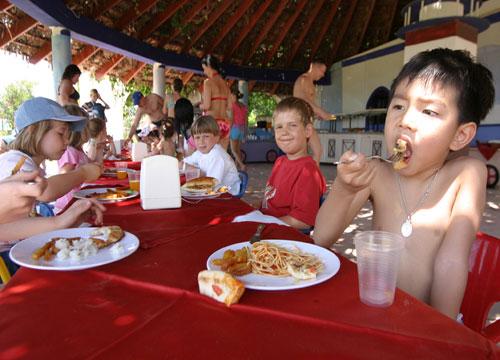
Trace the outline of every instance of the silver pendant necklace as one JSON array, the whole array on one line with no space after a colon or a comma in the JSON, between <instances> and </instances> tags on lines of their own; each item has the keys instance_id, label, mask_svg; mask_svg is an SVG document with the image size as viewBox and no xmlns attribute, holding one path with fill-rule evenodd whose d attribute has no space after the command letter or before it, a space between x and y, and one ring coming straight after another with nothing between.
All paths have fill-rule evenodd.
<instances>
[{"instance_id":1,"label":"silver pendant necklace","mask_svg":"<svg viewBox=\"0 0 500 360\"><path fill-rule=\"evenodd\" d=\"M406 238L411 236L413 230L412 221L412 217L415 213L422 205L425 200L429 195L431 191L432 186L439 172L439 169L437 169L431 180L427 186L423 194L417 203L413 211L409 212L408 209L405 197L403 192L399 174L397 172L396 175L397 181L401 199L402 206L405 212L406 216L405 220L401 226L401 232L402 236Z\"/></svg>"}]
</instances>

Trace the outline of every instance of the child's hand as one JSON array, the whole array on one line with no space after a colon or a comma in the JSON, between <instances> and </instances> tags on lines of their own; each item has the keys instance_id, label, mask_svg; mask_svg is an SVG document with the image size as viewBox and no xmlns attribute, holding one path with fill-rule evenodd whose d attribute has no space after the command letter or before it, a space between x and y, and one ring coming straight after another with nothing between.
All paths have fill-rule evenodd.
<instances>
[{"instance_id":1,"label":"child's hand","mask_svg":"<svg viewBox=\"0 0 500 360\"><path fill-rule=\"evenodd\" d=\"M357 153L353 153L352 151L348 151L341 156L340 161L342 163L337 166L337 177L335 181L336 186L341 190L351 193L355 193L369 186L375 175L375 168L371 162L366 160L366 158L363 154Z\"/></svg>"},{"instance_id":2,"label":"child's hand","mask_svg":"<svg viewBox=\"0 0 500 360\"><path fill-rule=\"evenodd\" d=\"M2 200L2 205L0 208L0 223L6 223L23 217L27 217L31 210L36 199L36 198L40 197L47 187L48 184L45 178L39 176L39 171L34 171L32 172L20 172L15 175L11 176L0 182L0 197Z\"/></svg>"},{"instance_id":3,"label":"child's hand","mask_svg":"<svg viewBox=\"0 0 500 360\"><path fill-rule=\"evenodd\" d=\"M102 169L100 165L96 163L88 163L90 164L81 165L83 166L79 167L77 171L82 171L80 172L83 174L84 180L82 181L86 182L93 181L97 179L98 179L102 172Z\"/></svg>"},{"instance_id":4,"label":"child's hand","mask_svg":"<svg viewBox=\"0 0 500 360\"><path fill-rule=\"evenodd\" d=\"M81 223L86 222L92 223L95 225L102 225L103 219L103 212L107 209L95 199L84 199L77 201L73 204L63 213L56 217L57 225L60 228L66 228L79 226Z\"/></svg>"}]
</instances>

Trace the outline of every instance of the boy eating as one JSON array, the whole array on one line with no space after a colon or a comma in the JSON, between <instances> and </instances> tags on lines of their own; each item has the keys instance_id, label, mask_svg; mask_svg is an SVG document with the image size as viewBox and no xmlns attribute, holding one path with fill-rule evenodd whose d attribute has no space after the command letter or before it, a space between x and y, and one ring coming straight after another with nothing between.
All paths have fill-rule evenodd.
<instances>
[{"instance_id":1,"label":"boy eating","mask_svg":"<svg viewBox=\"0 0 500 360\"><path fill-rule=\"evenodd\" d=\"M391 86L391 98L385 124L385 140L389 149L403 144L403 160L397 166L376 160L368 161L362 154L344 153L333 188L318 214L313 238L317 244L328 247L339 238L368 198L373 202L373 229L402 234L405 238L405 246L400 264L397 286L452 318L458 314L467 282L469 253L477 231L485 201L486 169L482 162L467 156L448 156L465 148L474 137L479 123L487 114L493 105L494 91L491 72L482 65L474 63L467 52L441 48L419 53L406 64Z\"/></svg>"},{"instance_id":2,"label":"boy eating","mask_svg":"<svg viewBox=\"0 0 500 360\"><path fill-rule=\"evenodd\" d=\"M314 223L319 207L320 199L326 188L326 182L317 164L307 152L308 141L313 131L312 122L313 112L311 106L302 99L291 97L281 101L277 106L274 112L273 117L275 135L277 146L287 155L279 157L273 167L272 172L267 182L261 210L265 214L277 217L286 223L297 229L309 229Z\"/></svg>"},{"instance_id":3,"label":"boy eating","mask_svg":"<svg viewBox=\"0 0 500 360\"><path fill-rule=\"evenodd\" d=\"M219 138L219 127L215 119L211 116L202 116L195 121L190 129L197 149L192 155L185 158L184 161L185 163L199 168L206 176L216 178L221 185L225 185L229 187L229 192L233 195L238 195L240 188L240 178L234 162L227 152L218 144Z\"/></svg>"}]
</instances>

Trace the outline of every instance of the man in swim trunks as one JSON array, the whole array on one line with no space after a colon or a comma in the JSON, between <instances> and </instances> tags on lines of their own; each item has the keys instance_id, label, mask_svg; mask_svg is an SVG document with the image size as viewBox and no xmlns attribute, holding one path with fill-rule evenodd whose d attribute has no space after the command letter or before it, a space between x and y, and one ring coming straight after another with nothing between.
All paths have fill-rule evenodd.
<instances>
[{"instance_id":1,"label":"man in swim trunks","mask_svg":"<svg viewBox=\"0 0 500 360\"><path fill-rule=\"evenodd\" d=\"M311 62L309 70L298 77L294 84L293 92L293 96L300 98L308 102L313 109L315 115L324 120L332 120L332 115L321 108L315 101L315 88L314 81L320 80L324 75L327 69L326 65L320 60ZM319 164L322 152L322 146L317 132L313 128L313 133L309 140L309 146L313 153L314 160Z\"/></svg>"}]
</instances>

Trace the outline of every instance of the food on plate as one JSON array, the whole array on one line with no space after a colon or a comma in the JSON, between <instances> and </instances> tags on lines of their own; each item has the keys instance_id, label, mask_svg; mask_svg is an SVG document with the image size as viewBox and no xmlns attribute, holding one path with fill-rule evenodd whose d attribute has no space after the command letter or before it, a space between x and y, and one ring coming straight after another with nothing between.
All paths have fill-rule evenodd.
<instances>
[{"instance_id":1,"label":"food on plate","mask_svg":"<svg viewBox=\"0 0 500 360\"><path fill-rule=\"evenodd\" d=\"M394 159L393 168L396 170L402 169L406 167L407 163L404 161L404 157L407 150L407 143L406 141L402 139L398 139L394 148L393 149Z\"/></svg>"},{"instance_id":2,"label":"food on plate","mask_svg":"<svg viewBox=\"0 0 500 360\"><path fill-rule=\"evenodd\" d=\"M113 244L122 239L124 235L123 230L118 226L108 226L99 228L92 232L89 238L75 237L68 238L60 237L53 238L41 247L37 249L32 253L32 257L34 260L38 260L42 258L47 261L52 259L56 254L58 258L63 260L69 258L73 260L81 260L91 255L96 254L98 250ZM96 238L93 236L102 236L103 238Z\"/></svg>"},{"instance_id":3,"label":"food on plate","mask_svg":"<svg viewBox=\"0 0 500 360\"><path fill-rule=\"evenodd\" d=\"M212 260L212 264L220 267L221 270L236 276L245 275L251 273L263 275L282 276L291 276L299 280L314 279L322 271L324 266L320 259L311 254L305 253L298 249L289 249L276 245L271 242L261 241L253 244L251 248L245 247L235 250L226 250L222 258Z\"/></svg>"},{"instance_id":4,"label":"food on plate","mask_svg":"<svg viewBox=\"0 0 500 360\"><path fill-rule=\"evenodd\" d=\"M220 267L222 271L224 271L233 275L239 276L251 273L252 269L249 260L249 251L247 247L244 247L235 251L233 250L226 250L223 255L222 259L215 259L211 262L215 265Z\"/></svg>"},{"instance_id":5,"label":"food on plate","mask_svg":"<svg viewBox=\"0 0 500 360\"><path fill-rule=\"evenodd\" d=\"M108 188L105 192L96 192L90 193L85 196L87 198L95 198L99 200L117 200L122 199L127 197L131 194L128 190L124 190Z\"/></svg>"},{"instance_id":6,"label":"food on plate","mask_svg":"<svg viewBox=\"0 0 500 360\"><path fill-rule=\"evenodd\" d=\"M187 191L196 192L203 192L207 193L212 192L214 188L218 181L215 178L211 177L200 177L188 181L183 185L182 186L183 189Z\"/></svg>"},{"instance_id":7,"label":"food on plate","mask_svg":"<svg viewBox=\"0 0 500 360\"><path fill-rule=\"evenodd\" d=\"M252 267L252 272L258 274L280 276L292 276L297 279L314 279L318 273L322 270L324 266L320 259L311 254L305 253L298 249L287 249L269 242L260 241L253 244L250 254L250 260Z\"/></svg>"},{"instance_id":8,"label":"food on plate","mask_svg":"<svg viewBox=\"0 0 500 360\"><path fill-rule=\"evenodd\" d=\"M245 288L242 282L236 279L229 274L222 271L205 270L198 273L198 278L199 292L216 300L224 303L228 306L238 302L244 292Z\"/></svg>"},{"instance_id":9,"label":"food on plate","mask_svg":"<svg viewBox=\"0 0 500 360\"><path fill-rule=\"evenodd\" d=\"M14 167L11 172L11 175L14 175L18 173L24 164L27 158L23 156L23 157L20 158Z\"/></svg>"}]
</instances>

